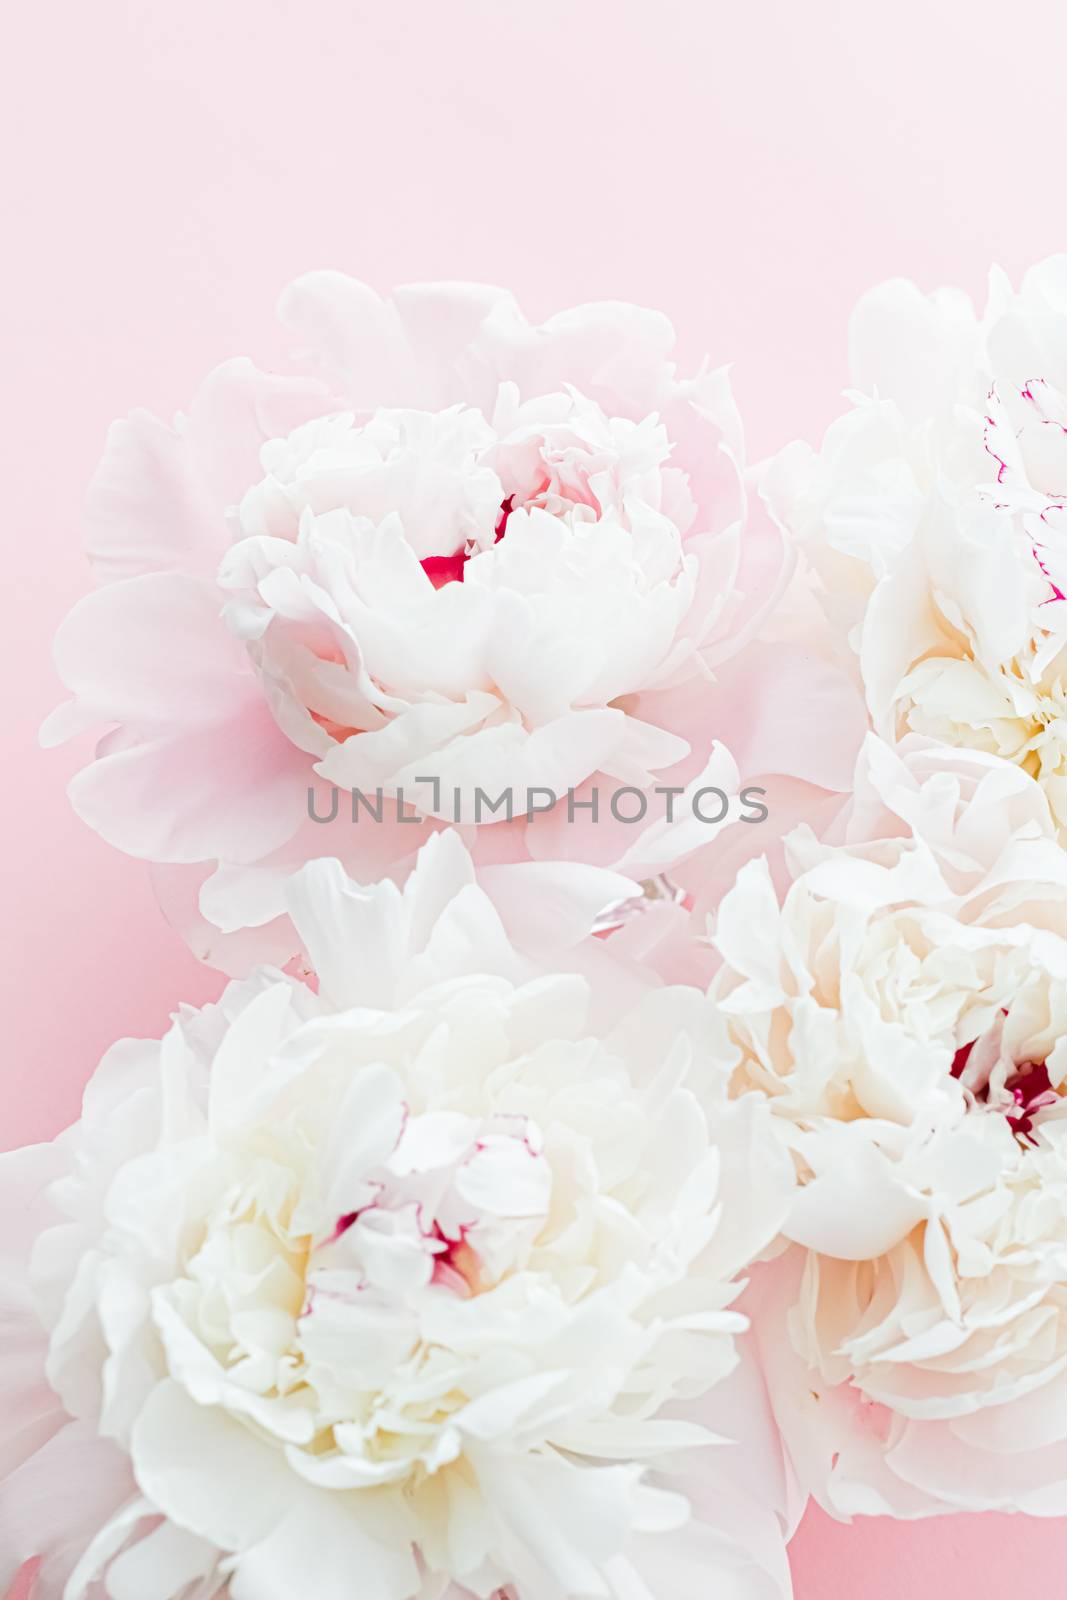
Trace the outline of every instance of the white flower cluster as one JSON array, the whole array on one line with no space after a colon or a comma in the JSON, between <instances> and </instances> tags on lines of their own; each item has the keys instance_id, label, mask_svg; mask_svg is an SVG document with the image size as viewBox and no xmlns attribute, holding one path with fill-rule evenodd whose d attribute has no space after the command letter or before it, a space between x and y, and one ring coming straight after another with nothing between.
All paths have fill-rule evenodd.
<instances>
[{"instance_id":1,"label":"white flower cluster","mask_svg":"<svg viewBox=\"0 0 1067 1600\"><path fill-rule=\"evenodd\" d=\"M858 784L855 837L823 844L803 832L790 841L791 882L779 899L762 862L748 865L721 904L715 938L724 962L712 984L720 1036L713 1057L739 1090L765 1095L795 1164L799 1187L782 1233L791 1248L762 1271L762 1348L783 1431L805 1482L832 1511L899 1514L980 1506L1067 1514L1067 1413L1057 1400L1067 1380L1067 1027L1067 862L1035 783L997 760L906 741L899 755L872 742Z\"/></svg>"},{"instance_id":2,"label":"white flower cluster","mask_svg":"<svg viewBox=\"0 0 1067 1600\"><path fill-rule=\"evenodd\" d=\"M316 375L272 378L239 361L219 369L173 429L142 415L116 426L90 498L90 549L102 583L63 624L56 657L73 698L48 721L47 740L100 729L98 751L71 786L77 811L114 844L153 863L162 903L201 956L234 977L215 1006L179 1010L162 1041L118 1044L87 1086L81 1120L53 1143L0 1156L6 1239L0 1294L11 1422L0 1466L0 1584L35 1557L40 1600L788 1600L786 1542L809 1494L838 1517L992 1509L1067 1516L1067 257L1034 268L1017 292L997 273L981 317L961 295L890 283L861 302L853 324L854 395L818 450L795 443L751 477L724 371L678 377L665 318L615 303L585 307L533 328L500 290L415 286L387 301L338 273L300 279L282 305ZM486 796L535 792L548 802L486 809ZM636 800L637 821L596 800L603 790Z\"/></svg>"},{"instance_id":3,"label":"white flower cluster","mask_svg":"<svg viewBox=\"0 0 1067 1600\"><path fill-rule=\"evenodd\" d=\"M20 1371L34 1376L20 1397L24 1459L2 1487L6 1540L16 1561L45 1545L47 1590L74 1600L103 1591L117 1600L231 1594L237 1600L279 1594L347 1600L353 1589L386 1600L459 1591L488 1598L504 1588L542 1598L699 1593L710 1564L768 1597L781 1592L785 1471L767 1415L729 1410L738 1383L739 1273L776 1235L792 1188L787 1159L767 1168L769 1110L756 1096L728 1099L726 1075L707 1072L712 1004L699 990L660 986L635 995L630 977L605 960L594 973L544 971L511 944L455 833L432 839L401 892L388 881L363 891L333 862L313 862L291 881L290 908L317 973L318 989L270 971L230 986L217 1006L179 1013L162 1043L125 1042L107 1055L87 1091L82 1121L56 1144L17 1154L0 1172L34 1208L18 1208L29 1301L8 1308ZM749 1489L735 1466L707 1459L734 1449L770 1476Z\"/></svg>"},{"instance_id":4,"label":"white flower cluster","mask_svg":"<svg viewBox=\"0 0 1067 1600\"><path fill-rule=\"evenodd\" d=\"M890 741L916 731L946 744L994 753L1022 767L1043 785L1059 829L1067 829L1067 465L1067 256L1031 270L1017 294L999 272L992 273L988 307L980 319L965 296L947 290L927 300L911 283L888 283L861 301L852 324L853 408L831 426L819 454L800 444L785 450L768 473L767 491L811 560L836 645L854 650L874 727Z\"/></svg>"}]
</instances>

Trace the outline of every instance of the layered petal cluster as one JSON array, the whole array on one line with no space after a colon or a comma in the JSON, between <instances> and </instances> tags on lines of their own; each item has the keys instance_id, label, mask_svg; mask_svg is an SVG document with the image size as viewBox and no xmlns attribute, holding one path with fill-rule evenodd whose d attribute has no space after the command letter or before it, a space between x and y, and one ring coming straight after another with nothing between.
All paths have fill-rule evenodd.
<instances>
[{"instance_id":1,"label":"layered petal cluster","mask_svg":"<svg viewBox=\"0 0 1067 1600\"><path fill-rule=\"evenodd\" d=\"M480 859L595 859L649 872L704 845L741 815L741 775L721 742L748 721L734 691L712 711L700 691L752 635L787 575L784 543L767 518L748 526L740 425L724 371L676 375L671 324L657 313L617 304L589 305L531 327L507 293L465 285L412 286L386 301L352 279L324 271L297 281L282 299L282 319L316 365L317 378L269 378L241 360L219 367L173 430L142 414L115 426L89 498L90 550L102 586L77 606L57 636L57 664L74 697L49 720L46 739L107 730L70 792L79 814L119 848L163 865L205 863L199 952L215 958L218 932L267 927L281 915L286 875L314 856L337 855L362 879L413 857L417 835L401 821L469 826ZM722 815L695 821L689 795L704 784L724 794ZM612 816L608 799L619 786L636 790ZM282 946L252 941L255 956L281 958ZM356 802L353 822L350 791L370 797L377 821ZM675 785L676 802L653 793L659 784Z\"/></svg>"},{"instance_id":2,"label":"layered petal cluster","mask_svg":"<svg viewBox=\"0 0 1067 1600\"><path fill-rule=\"evenodd\" d=\"M768 470L767 493L806 552L829 622L827 645L854 651L874 726L888 740L915 731L958 747L995 753L1016 764L1042 784L1062 839L1067 840L1067 291L1067 257L1055 257L1032 269L1016 292L999 270L991 274L988 305L980 317L964 294L946 289L928 298L909 282L889 282L860 300L851 327L852 409L832 424L818 453L801 444L789 447Z\"/></svg>"},{"instance_id":3,"label":"layered petal cluster","mask_svg":"<svg viewBox=\"0 0 1067 1600\"><path fill-rule=\"evenodd\" d=\"M995 757L944 749L912 736L896 752L872 737L866 747L848 819L833 842L800 832L788 842L793 881L777 895L761 862L748 866L721 904L713 935L724 964L711 985L721 1025L714 1058L739 1092L764 1094L795 1165L798 1187L783 1233L785 1252L763 1272L759 1291L761 1350L779 1420L802 1481L832 1512L913 1516L954 1508L1067 1513L1067 989L1067 863L1040 790L1023 773Z\"/></svg>"},{"instance_id":4,"label":"layered petal cluster","mask_svg":"<svg viewBox=\"0 0 1067 1600\"><path fill-rule=\"evenodd\" d=\"M279 1594L398 1599L507 1593L523 1600L700 1596L719 1580L723 1595L769 1600L788 1591L778 1510L787 1482L755 1372L737 1366L739 1276L779 1229L792 1186L788 1161L767 1161L769 1112L758 1096L728 1100L725 1075L706 1068L713 1008L698 989L650 988L622 1008L589 977L540 969L512 945L455 832L431 839L402 891L388 881L360 890L334 860L311 863L290 883L291 909L315 968L313 986L266 969L228 988L218 1006L180 1012L161 1043L126 1041L105 1058L86 1092L82 1120L56 1143L0 1160L23 1236L8 1275L9 1321L18 1327L21 1399L0 1494L0 1529L9 1562L43 1554L42 1594L70 1600L106 1593L113 1600L262 1600ZM739 1424L750 1448L715 1433ZM758 1461L758 1495L744 1487Z\"/></svg>"}]
</instances>

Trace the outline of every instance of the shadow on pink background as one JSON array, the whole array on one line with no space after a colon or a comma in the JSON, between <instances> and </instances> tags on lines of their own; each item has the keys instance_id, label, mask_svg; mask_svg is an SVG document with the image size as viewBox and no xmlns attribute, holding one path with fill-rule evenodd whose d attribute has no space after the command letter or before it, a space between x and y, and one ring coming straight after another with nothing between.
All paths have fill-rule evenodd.
<instances>
[{"instance_id":1,"label":"shadow on pink background","mask_svg":"<svg viewBox=\"0 0 1067 1600\"><path fill-rule=\"evenodd\" d=\"M287 278L313 265L340 266L385 289L399 280L451 276L508 284L534 318L589 297L629 298L670 312L687 353L731 361L754 456L827 424L844 385L846 312L864 286L895 273L981 290L990 260L1013 272L1066 244L1062 67L1067 21L1047 0L1020 0L1009 11L984 3L672 0L459 0L371 6L363 0L159 0L153 5L45 3L10 14L0 89L4 160L3 357L4 655L7 751L2 797L6 840L4 1145L49 1136L76 1114L81 1084L115 1036L158 1031L177 1000L204 1001L219 987L160 921L144 867L104 847L71 814L63 790L77 754L38 752L35 729L61 693L50 662L50 635L72 600L89 585L80 550L79 505L111 418L141 403L167 416L183 406L206 369L227 354L282 355L272 304ZM810 1512L793 1546L798 1600L941 1600L946 1593L1051 1600L1062 1593L1067 1534L1060 1524L998 1517L840 1527Z\"/></svg>"}]
</instances>

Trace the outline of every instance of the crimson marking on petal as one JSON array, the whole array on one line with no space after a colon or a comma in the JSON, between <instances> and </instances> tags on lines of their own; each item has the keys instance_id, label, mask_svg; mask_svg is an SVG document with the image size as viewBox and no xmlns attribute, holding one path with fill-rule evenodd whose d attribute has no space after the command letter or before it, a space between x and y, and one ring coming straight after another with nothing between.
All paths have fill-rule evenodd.
<instances>
[{"instance_id":1,"label":"crimson marking on petal","mask_svg":"<svg viewBox=\"0 0 1067 1600\"><path fill-rule=\"evenodd\" d=\"M502 503L499 517L495 530L495 542L499 542L504 536L509 518L514 508L514 495L508 495Z\"/></svg>"},{"instance_id":2,"label":"crimson marking on petal","mask_svg":"<svg viewBox=\"0 0 1067 1600\"><path fill-rule=\"evenodd\" d=\"M423 558L420 564L436 590L452 582L463 582L466 564L470 558L466 547L450 555L442 555ZM495 531L495 542L499 542L504 536L508 520L513 509L514 496L509 495L502 503Z\"/></svg>"},{"instance_id":3,"label":"crimson marking on petal","mask_svg":"<svg viewBox=\"0 0 1067 1600\"><path fill-rule=\"evenodd\" d=\"M1006 1113L1006 1119L1014 1135L1036 1146L1033 1136L1034 1119L1039 1111L1058 1102L1059 1098L1050 1081L1047 1067L1043 1062L1025 1065L1006 1080L1004 1088L1012 1097L1018 1109L1014 1115ZM958 1080L963 1076L976 1040L955 1051L950 1074ZM989 1087L987 1083L971 1091L975 1100L983 1105L988 1103Z\"/></svg>"},{"instance_id":4,"label":"crimson marking on petal","mask_svg":"<svg viewBox=\"0 0 1067 1600\"><path fill-rule=\"evenodd\" d=\"M438 589L451 582L463 582L464 570L468 557L465 549L448 556L434 556L425 558L421 561L421 565L434 587Z\"/></svg>"},{"instance_id":5,"label":"crimson marking on petal","mask_svg":"<svg viewBox=\"0 0 1067 1600\"><path fill-rule=\"evenodd\" d=\"M975 1040L957 1049L954 1056L951 1071L952 1077L956 1079L961 1078L974 1047Z\"/></svg>"},{"instance_id":6,"label":"crimson marking on petal","mask_svg":"<svg viewBox=\"0 0 1067 1600\"><path fill-rule=\"evenodd\" d=\"M1005 1086L1019 1108L1019 1115L1007 1117L1008 1122L1016 1136L1026 1138L1029 1143L1037 1145L1032 1133L1036 1113L1045 1107L1056 1103L1058 1097L1051 1085L1046 1064L1032 1064L1008 1080Z\"/></svg>"},{"instance_id":7,"label":"crimson marking on petal","mask_svg":"<svg viewBox=\"0 0 1067 1600\"><path fill-rule=\"evenodd\" d=\"M324 1239L317 1248L322 1249L336 1242L356 1223L363 1214L378 1207L385 1184L380 1180L370 1180L370 1186L377 1191L375 1198L349 1212L341 1214L337 1218L333 1232Z\"/></svg>"}]
</instances>

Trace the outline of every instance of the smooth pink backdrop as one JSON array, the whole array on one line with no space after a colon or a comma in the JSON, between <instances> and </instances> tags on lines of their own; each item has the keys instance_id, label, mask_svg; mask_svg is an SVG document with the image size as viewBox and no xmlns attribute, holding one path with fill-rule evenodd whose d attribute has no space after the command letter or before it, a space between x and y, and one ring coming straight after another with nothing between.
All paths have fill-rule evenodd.
<instances>
[{"instance_id":1,"label":"smooth pink backdrop","mask_svg":"<svg viewBox=\"0 0 1067 1600\"><path fill-rule=\"evenodd\" d=\"M160 921L143 867L107 849L71 815L63 790L77 755L38 752L35 729L60 692L49 658L52 630L87 582L79 541L79 504L111 418L141 403L166 415L183 406L202 372L227 354L281 355L272 304L286 278L313 265L341 266L382 288L411 278L469 277L511 285L534 317L590 297L620 297L661 307L674 316L686 353L732 361L754 453L825 426L844 386L846 312L864 286L895 273L981 290L990 260L1013 271L1067 244L1063 202L1065 14L1048 0L1019 0L1009 9L978 0L535 0L393 0L158 0L153 4L46 2L9 10L0 88L6 242L0 255L5 519L0 620L6 744L0 835L6 842L4 1145L49 1136L76 1114L80 1087L113 1037L158 1031L177 1000L204 1001L218 988ZM793 1547L798 1600L943 1600L944 1594L1060 1596L1067 1535L1062 1524L996 1517L842 1527L810 1512Z\"/></svg>"}]
</instances>

